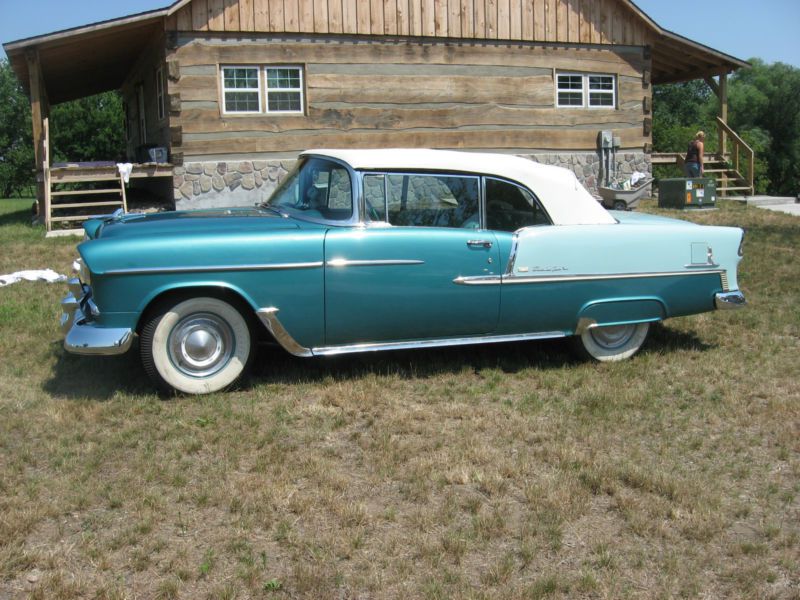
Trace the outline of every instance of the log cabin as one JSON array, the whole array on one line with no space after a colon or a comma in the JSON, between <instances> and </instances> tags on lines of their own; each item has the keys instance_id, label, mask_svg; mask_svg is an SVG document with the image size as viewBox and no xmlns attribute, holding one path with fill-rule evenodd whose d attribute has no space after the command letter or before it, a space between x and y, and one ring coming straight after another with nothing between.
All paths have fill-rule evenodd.
<instances>
[{"instance_id":1,"label":"log cabin","mask_svg":"<svg viewBox=\"0 0 800 600\"><path fill-rule=\"evenodd\" d=\"M166 8L4 44L10 63L30 97L38 172L40 217L51 227L60 218L58 183L103 176L112 179L116 170L104 165L49 165L48 117L50 105L109 90L119 90L124 98L128 161L134 164L130 186L145 186L171 199L177 208L248 205L266 198L301 151L310 148L426 147L511 153L572 169L591 192L611 174L652 170L652 84L704 79L719 97L720 152L739 137L727 127L727 75L748 63L663 29L630 0L178 0ZM613 165L603 150L603 140L613 151Z\"/></svg>"}]
</instances>

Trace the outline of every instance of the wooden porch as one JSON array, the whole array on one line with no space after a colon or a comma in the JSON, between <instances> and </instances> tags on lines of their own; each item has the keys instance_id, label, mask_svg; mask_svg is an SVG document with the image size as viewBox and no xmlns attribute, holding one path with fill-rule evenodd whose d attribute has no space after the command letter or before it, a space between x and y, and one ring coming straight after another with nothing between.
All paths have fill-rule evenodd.
<instances>
[{"instance_id":1,"label":"wooden porch","mask_svg":"<svg viewBox=\"0 0 800 600\"><path fill-rule=\"evenodd\" d=\"M717 183L716 189L720 197L727 198L734 196L749 195L754 195L754 151L745 141L720 118L716 117L720 137L725 136L725 141L719 141L719 147L724 150L715 154L707 154L704 165L704 175L716 179ZM652 153L651 158L652 165L673 164L683 169L684 163L684 153ZM730 141L731 147L729 152L725 151L727 147L726 141Z\"/></svg>"},{"instance_id":2,"label":"wooden porch","mask_svg":"<svg viewBox=\"0 0 800 600\"><path fill-rule=\"evenodd\" d=\"M109 215L117 210L128 211L127 184L114 161L101 161L86 163L50 163L49 120L46 116L42 123L42 131L40 143L41 167L37 174L37 189L43 195L37 205L39 221L45 225L47 237L73 234L80 235L84 232L79 225L90 218ZM173 174L173 165L164 163L133 164L128 180L132 181L150 178L171 178Z\"/></svg>"},{"instance_id":3,"label":"wooden porch","mask_svg":"<svg viewBox=\"0 0 800 600\"><path fill-rule=\"evenodd\" d=\"M720 197L725 198L734 195L754 195L754 151L728 124L728 93L727 72L718 73L718 80L711 75L703 77L705 82L717 97L719 104L719 113L716 118L718 150L716 154L707 154L704 166L704 174L717 180L717 191ZM651 164L675 164L683 169L684 163L684 153L651 153Z\"/></svg>"},{"instance_id":4,"label":"wooden porch","mask_svg":"<svg viewBox=\"0 0 800 600\"><path fill-rule=\"evenodd\" d=\"M128 195L124 181L115 165L106 165L71 163L61 166L55 166L44 170L45 185L44 222L48 236L76 234L82 236L83 230L78 226L90 218L109 215L120 208L126 213L129 208ZM148 178L171 178L173 173L172 165L155 163L134 164L128 180L132 181Z\"/></svg>"}]
</instances>

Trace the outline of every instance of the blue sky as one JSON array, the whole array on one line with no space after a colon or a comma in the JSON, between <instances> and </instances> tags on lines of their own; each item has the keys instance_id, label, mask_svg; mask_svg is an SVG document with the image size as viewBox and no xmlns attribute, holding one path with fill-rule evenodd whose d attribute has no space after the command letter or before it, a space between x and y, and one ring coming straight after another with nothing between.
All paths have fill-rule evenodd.
<instances>
[{"instance_id":1,"label":"blue sky","mask_svg":"<svg viewBox=\"0 0 800 600\"><path fill-rule=\"evenodd\" d=\"M761 0L757 4L750 0L633 0L662 27L742 59L758 57L768 62L784 62L800 68L800 39L796 33L800 22L800 0ZM102 0L79 0L72 2L61 0L0 0L0 43L166 6L172 0L131 0L124 2Z\"/></svg>"}]
</instances>

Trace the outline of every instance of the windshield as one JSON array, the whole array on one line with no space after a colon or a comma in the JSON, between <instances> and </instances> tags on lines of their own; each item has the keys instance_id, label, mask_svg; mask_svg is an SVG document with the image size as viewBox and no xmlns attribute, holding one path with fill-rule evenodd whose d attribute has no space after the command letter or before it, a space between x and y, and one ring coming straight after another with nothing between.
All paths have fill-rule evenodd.
<instances>
[{"instance_id":1,"label":"windshield","mask_svg":"<svg viewBox=\"0 0 800 600\"><path fill-rule=\"evenodd\" d=\"M298 217L319 220L349 221L353 214L353 201L352 186L348 170L342 165L326 159L306 157L300 159L295 168L284 179L264 206Z\"/></svg>"}]
</instances>

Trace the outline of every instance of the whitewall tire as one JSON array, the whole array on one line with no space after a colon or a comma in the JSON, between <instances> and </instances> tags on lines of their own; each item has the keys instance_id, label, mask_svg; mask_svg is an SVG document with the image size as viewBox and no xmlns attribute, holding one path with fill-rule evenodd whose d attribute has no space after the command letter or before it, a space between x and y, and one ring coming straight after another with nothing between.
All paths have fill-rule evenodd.
<instances>
[{"instance_id":1,"label":"whitewall tire","mask_svg":"<svg viewBox=\"0 0 800 600\"><path fill-rule=\"evenodd\" d=\"M167 391L175 391L191 394L206 394L222 390L235 384L248 370L251 356L252 336L248 321L237 308L220 299L208 297L197 297L183 300L161 306L144 325L140 338L140 350L144 369L160 389Z\"/></svg>"},{"instance_id":2,"label":"whitewall tire","mask_svg":"<svg viewBox=\"0 0 800 600\"><path fill-rule=\"evenodd\" d=\"M634 355L643 345L647 337L650 326L649 322L632 324L597 327L590 328L574 338L575 344L579 352L584 356L602 362L613 362L627 359Z\"/></svg>"}]
</instances>

